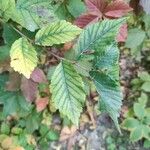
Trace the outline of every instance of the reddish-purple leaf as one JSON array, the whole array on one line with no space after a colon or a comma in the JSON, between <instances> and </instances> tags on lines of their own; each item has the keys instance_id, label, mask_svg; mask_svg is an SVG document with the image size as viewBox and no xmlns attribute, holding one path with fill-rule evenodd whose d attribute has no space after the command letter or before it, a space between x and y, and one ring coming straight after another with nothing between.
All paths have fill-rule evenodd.
<instances>
[{"instance_id":1,"label":"reddish-purple leaf","mask_svg":"<svg viewBox=\"0 0 150 150\"><path fill-rule=\"evenodd\" d=\"M129 5L122 0L115 0L115 1L109 4L104 11L104 15L109 18L109 17L112 18L119 18L123 16L127 13L133 10Z\"/></svg>"},{"instance_id":2,"label":"reddish-purple leaf","mask_svg":"<svg viewBox=\"0 0 150 150\"><path fill-rule=\"evenodd\" d=\"M34 82L41 83L46 83L47 81L46 77L44 73L41 69L37 68L32 72L31 77L31 78Z\"/></svg>"},{"instance_id":3,"label":"reddish-purple leaf","mask_svg":"<svg viewBox=\"0 0 150 150\"><path fill-rule=\"evenodd\" d=\"M26 99L28 101L32 102L36 99L38 90L38 84L31 80L32 79L26 79L24 76L21 81L21 88L22 92Z\"/></svg>"},{"instance_id":4,"label":"reddish-purple leaf","mask_svg":"<svg viewBox=\"0 0 150 150\"><path fill-rule=\"evenodd\" d=\"M106 0L87 0L85 1L87 8L88 12L89 12L94 15L99 16L99 18L102 18L102 14L103 16L102 12L103 13L105 9L108 4Z\"/></svg>"},{"instance_id":5,"label":"reddish-purple leaf","mask_svg":"<svg viewBox=\"0 0 150 150\"><path fill-rule=\"evenodd\" d=\"M89 24L97 22L99 19L97 16L90 14L84 14L86 15L82 15L76 19L75 23L78 27L83 28Z\"/></svg>"},{"instance_id":6,"label":"reddish-purple leaf","mask_svg":"<svg viewBox=\"0 0 150 150\"><path fill-rule=\"evenodd\" d=\"M36 103L36 108L38 112L40 112L44 110L47 106L49 101L49 98L47 97L43 98L41 98L37 99L35 103Z\"/></svg>"},{"instance_id":7,"label":"reddish-purple leaf","mask_svg":"<svg viewBox=\"0 0 150 150\"><path fill-rule=\"evenodd\" d=\"M128 33L127 28L127 24L125 24L121 26L119 33L117 37L117 41L120 42L125 42L127 38Z\"/></svg>"}]
</instances>

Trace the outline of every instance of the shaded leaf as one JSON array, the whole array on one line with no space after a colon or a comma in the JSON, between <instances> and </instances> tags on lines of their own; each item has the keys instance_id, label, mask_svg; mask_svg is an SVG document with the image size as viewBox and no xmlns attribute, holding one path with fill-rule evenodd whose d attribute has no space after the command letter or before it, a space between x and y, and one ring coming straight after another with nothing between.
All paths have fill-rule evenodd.
<instances>
[{"instance_id":1,"label":"shaded leaf","mask_svg":"<svg viewBox=\"0 0 150 150\"><path fill-rule=\"evenodd\" d=\"M47 24L56 20L56 18L54 14L54 11L51 5L51 2L46 0L17 0L16 7L16 8L11 18L15 21L20 24L27 29L31 31L34 31L39 28Z\"/></svg>"},{"instance_id":2,"label":"shaded leaf","mask_svg":"<svg viewBox=\"0 0 150 150\"><path fill-rule=\"evenodd\" d=\"M23 94L26 99L26 100L31 102L35 100L37 95L38 89L38 84L31 80L32 79L27 79L24 77L23 76L21 83L21 89Z\"/></svg>"},{"instance_id":3,"label":"shaded leaf","mask_svg":"<svg viewBox=\"0 0 150 150\"><path fill-rule=\"evenodd\" d=\"M9 60L10 56L10 47L6 45L2 46L0 46L0 62L5 62L5 60Z\"/></svg>"},{"instance_id":4,"label":"shaded leaf","mask_svg":"<svg viewBox=\"0 0 150 150\"><path fill-rule=\"evenodd\" d=\"M16 40L13 44L10 51L11 63L11 67L13 67L15 71L19 71L18 72L23 74L26 78L30 78L30 76L32 72L37 65L37 60L38 62L37 55L37 54L34 48L27 40L28 39L23 38L19 38L21 39Z\"/></svg>"},{"instance_id":5,"label":"shaded leaf","mask_svg":"<svg viewBox=\"0 0 150 150\"><path fill-rule=\"evenodd\" d=\"M9 73L9 80L6 84L6 90L11 91L16 91L20 89L21 77L17 72L11 72L13 73Z\"/></svg>"},{"instance_id":6,"label":"shaded leaf","mask_svg":"<svg viewBox=\"0 0 150 150\"><path fill-rule=\"evenodd\" d=\"M69 0L67 7L69 12L76 18L77 17L86 11L86 9L84 3L80 0Z\"/></svg>"},{"instance_id":7,"label":"shaded leaf","mask_svg":"<svg viewBox=\"0 0 150 150\"><path fill-rule=\"evenodd\" d=\"M20 34L15 31L12 27L7 24L4 24L3 27L3 37L5 44L8 44L6 45L11 46L20 36Z\"/></svg>"},{"instance_id":8,"label":"shaded leaf","mask_svg":"<svg viewBox=\"0 0 150 150\"><path fill-rule=\"evenodd\" d=\"M4 74L0 74L0 91L5 89L6 82L10 79L9 78L8 74L2 73Z\"/></svg>"},{"instance_id":9,"label":"shaded leaf","mask_svg":"<svg viewBox=\"0 0 150 150\"><path fill-rule=\"evenodd\" d=\"M17 113L18 114L23 114L23 115L27 112L28 112L30 108L28 103L27 103L25 99L21 94L20 92L11 92L5 91L7 92L1 91L0 92L0 103L4 105L3 111L3 115L6 116L10 115L11 114Z\"/></svg>"},{"instance_id":10,"label":"shaded leaf","mask_svg":"<svg viewBox=\"0 0 150 150\"><path fill-rule=\"evenodd\" d=\"M60 21L52 23L38 31L37 35L36 33L35 41L38 45L47 46L51 46L55 44L59 44L71 41L72 40L78 35L80 34L81 30L81 29L76 26L71 24L72 23L67 22L64 20L62 21Z\"/></svg>"},{"instance_id":11,"label":"shaded leaf","mask_svg":"<svg viewBox=\"0 0 150 150\"><path fill-rule=\"evenodd\" d=\"M84 86L83 83L82 79L70 63L63 61L56 67L56 68L51 81L50 90L52 93L52 99L56 108L58 108L60 112L61 113L68 117L74 124L78 125L80 114L82 112L82 108L83 104L85 101L85 93L83 89Z\"/></svg>"},{"instance_id":12,"label":"shaded leaf","mask_svg":"<svg viewBox=\"0 0 150 150\"><path fill-rule=\"evenodd\" d=\"M41 121L41 117L40 113L37 113L36 110L32 110L32 111L25 119L26 128L28 133L32 134L34 131L38 129Z\"/></svg>"}]
</instances>

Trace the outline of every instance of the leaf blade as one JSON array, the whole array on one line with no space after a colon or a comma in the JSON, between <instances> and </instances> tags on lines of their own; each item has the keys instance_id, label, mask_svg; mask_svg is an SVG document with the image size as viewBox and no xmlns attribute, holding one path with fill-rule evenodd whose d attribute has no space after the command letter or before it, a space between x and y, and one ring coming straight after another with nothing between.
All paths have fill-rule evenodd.
<instances>
[{"instance_id":1,"label":"leaf blade","mask_svg":"<svg viewBox=\"0 0 150 150\"><path fill-rule=\"evenodd\" d=\"M72 40L81 32L81 29L76 26L71 24L72 23L67 22L64 20L56 22L55 22L48 25L49 26L44 27L39 31L38 32L35 37L35 40L36 44L44 46L51 46L55 44L59 44L71 41Z\"/></svg>"},{"instance_id":2,"label":"leaf blade","mask_svg":"<svg viewBox=\"0 0 150 150\"><path fill-rule=\"evenodd\" d=\"M57 67L52 77L50 88L50 89L52 93L52 99L54 103L56 108L60 110L59 111L68 117L74 124L78 125L78 120L82 111L82 107L85 100L85 93L83 90L83 84L82 79L77 73L71 64L67 63L69 62L62 61Z\"/></svg>"},{"instance_id":3,"label":"leaf blade","mask_svg":"<svg viewBox=\"0 0 150 150\"><path fill-rule=\"evenodd\" d=\"M27 40L27 39L24 38L20 38L14 42L12 46L10 51L11 63L11 67L14 68L15 71L17 71L22 74L27 78L29 79L32 72L37 65L38 60L37 55L37 54L34 48Z\"/></svg>"},{"instance_id":4,"label":"leaf blade","mask_svg":"<svg viewBox=\"0 0 150 150\"><path fill-rule=\"evenodd\" d=\"M95 50L96 47L100 47L102 45L110 44L115 38L118 33L121 26L125 21L125 18L121 18L123 19L111 20L105 20L92 25L87 27L81 34L79 38L78 42L76 46L78 53L80 54L88 50ZM87 38L88 36L88 40Z\"/></svg>"}]
</instances>

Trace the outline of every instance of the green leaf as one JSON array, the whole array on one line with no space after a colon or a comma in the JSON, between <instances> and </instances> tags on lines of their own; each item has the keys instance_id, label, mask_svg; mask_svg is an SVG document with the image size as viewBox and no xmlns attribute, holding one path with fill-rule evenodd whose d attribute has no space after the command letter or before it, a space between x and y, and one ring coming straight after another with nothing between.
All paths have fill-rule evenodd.
<instances>
[{"instance_id":1,"label":"green leaf","mask_svg":"<svg viewBox=\"0 0 150 150\"><path fill-rule=\"evenodd\" d=\"M144 148L150 148L150 140L145 139L144 142Z\"/></svg>"},{"instance_id":2,"label":"green leaf","mask_svg":"<svg viewBox=\"0 0 150 150\"><path fill-rule=\"evenodd\" d=\"M1 18L5 21L7 22L10 18L12 14L13 10L14 12L15 6L15 0L0 0L0 18Z\"/></svg>"},{"instance_id":3,"label":"green leaf","mask_svg":"<svg viewBox=\"0 0 150 150\"><path fill-rule=\"evenodd\" d=\"M41 121L41 117L40 113L39 113L35 110L34 110L29 114L31 115L28 115L25 119L26 128L27 132L31 134L32 133L39 128L40 123Z\"/></svg>"},{"instance_id":4,"label":"green leaf","mask_svg":"<svg viewBox=\"0 0 150 150\"><path fill-rule=\"evenodd\" d=\"M146 94L142 92L140 97L138 98L138 102L144 107L145 107L148 100L148 98L147 94Z\"/></svg>"},{"instance_id":5,"label":"green leaf","mask_svg":"<svg viewBox=\"0 0 150 150\"><path fill-rule=\"evenodd\" d=\"M142 85L141 89L145 91L146 92L150 92L150 82L146 82Z\"/></svg>"},{"instance_id":6,"label":"green leaf","mask_svg":"<svg viewBox=\"0 0 150 150\"><path fill-rule=\"evenodd\" d=\"M16 40L20 38L20 34L15 31L12 27L6 24L4 24L3 27L3 37L5 44L9 45L7 46L12 46L12 45L15 41Z\"/></svg>"},{"instance_id":7,"label":"green leaf","mask_svg":"<svg viewBox=\"0 0 150 150\"><path fill-rule=\"evenodd\" d=\"M122 124L122 126L123 128L128 130L132 130L136 128L138 128L136 127L140 125L138 124L140 124L138 120L133 118L128 118L124 120Z\"/></svg>"},{"instance_id":8,"label":"green leaf","mask_svg":"<svg viewBox=\"0 0 150 150\"><path fill-rule=\"evenodd\" d=\"M111 45L108 45L104 47L100 47L98 50L96 57L96 65L95 63L96 67L103 69L106 69L111 68L115 65L118 64L119 54L119 50L116 43L112 43Z\"/></svg>"},{"instance_id":9,"label":"green leaf","mask_svg":"<svg viewBox=\"0 0 150 150\"><path fill-rule=\"evenodd\" d=\"M74 124L78 125L80 114L82 111L82 107L85 101L85 93L83 89L84 85L82 79L76 71L71 64L65 61L62 61L56 68L51 81L50 90L52 93L52 99L56 108L58 108L60 112L61 113L69 118Z\"/></svg>"},{"instance_id":10,"label":"green leaf","mask_svg":"<svg viewBox=\"0 0 150 150\"><path fill-rule=\"evenodd\" d=\"M68 10L66 4L64 3L62 3L57 9L55 13L56 13L56 14L60 20L72 20L72 16Z\"/></svg>"},{"instance_id":11,"label":"green leaf","mask_svg":"<svg viewBox=\"0 0 150 150\"><path fill-rule=\"evenodd\" d=\"M135 115L140 119L142 119L145 115L145 108L139 103L135 103L133 108L134 110Z\"/></svg>"},{"instance_id":12,"label":"green leaf","mask_svg":"<svg viewBox=\"0 0 150 150\"><path fill-rule=\"evenodd\" d=\"M22 96L20 92L16 92L0 91L0 103L4 105L3 111L3 115L6 116L11 115L9 114L17 113L17 114L19 113L20 115L24 114L29 111L30 107L28 106L30 106L26 101L24 97Z\"/></svg>"},{"instance_id":13,"label":"green leaf","mask_svg":"<svg viewBox=\"0 0 150 150\"><path fill-rule=\"evenodd\" d=\"M67 7L69 11L75 18L79 16L86 11L86 8L84 3L80 0L69 0Z\"/></svg>"},{"instance_id":14,"label":"green leaf","mask_svg":"<svg viewBox=\"0 0 150 150\"><path fill-rule=\"evenodd\" d=\"M150 83L150 74L148 72L144 71L138 73L138 77L143 81L149 81Z\"/></svg>"},{"instance_id":15,"label":"green leaf","mask_svg":"<svg viewBox=\"0 0 150 150\"><path fill-rule=\"evenodd\" d=\"M44 135L48 141L54 141L59 139L59 135L58 132L53 129L49 129L48 126L44 125L43 124L40 128L40 133L43 137Z\"/></svg>"},{"instance_id":16,"label":"green leaf","mask_svg":"<svg viewBox=\"0 0 150 150\"><path fill-rule=\"evenodd\" d=\"M136 128L131 132L130 137L131 141L134 142L135 142L141 139L142 137L142 131L140 127L139 127L137 128Z\"/></svg>"},{"instance_id":17,"label":"green leaf","mask_svg":"<svg viewBox=\"0 0 150 150\"><path fill-rule=\"evenodd\" d=\"M5 89L5 85L6 83L9 79L9 78L8 74L0 74L0 91Z\"/></svg>"},{"instance_id":18,"label":"green leaf","mask_svg":"<svg viewBox=\"0 0 150 150\"><path fill-rule=\"evenodd\" d=\"M110 116L114 122L119 131L120 130L119 127L117 118L119 117L119 113L121 108L122 102L122 96L120 88L119 83L112 79L109 75L104 73L105 72L96 71L92 71L91 70L90 75L94 82L98 93L99 93L100 97L100 110L104 111L102 112L107 112Z\"/></svg>"},{"instance_id":19,"label":"green leaf","mask_svg":"<svg viewBox=\"0 0 150 150\"><path fill-rule=\"evenodd\" d=\"M16 40L13 44L11 48L10 54L11 60L11 67L13 67L15 71L19 71L18 72L23 74L25 77L29 79L32 72L35 68L37 65L38 60L37 55L37 54L34 48L27 40L28 39L23 38L19 38L21 39Z\"/></svg>"},{"instance_id":20,"label":"green leaf","mask_svg":"<svg viewBox=\"0 0 150 150\"><path fill-rule=\"evenodd\" d=\"M136 48L141 45L145 37L145 32L142 30L138 28L133 28L135 29L130 29L128 35L128 37L125 44L126 47L129 48L133 49Z\"/></svg>"},{"instance_id":21,"label":"green leaf","mask_svg":"<svg viewBox=\"0 0 150 150\"><path fill-rule=\"evenodd\" d=\"M67 22L64 20L62 21L60 21L52 23L49 25L45 27L44 26L41 30L40 29L36 35L35 40L36 44L44 46L51 46L55 44L59 44L71 41L72 40L78 35L80 34L81 30L81 29L76 26L71 24L72 23Z\"/></svg>"},{"instance_id":22,"label":"green leaf","mask_svg":"<svg viewBox=\"0 0 150 150\"><path fill-rule=\"evenodd\" d=\"M2 46L0 46L0 62L4 62L4 61L9 59L10 55L10 47L6 45Z\"/></svg>"},{"instance_id":23,"label":"green leaf","mask_svg":"<svg viewBox=\"0 0 150 150\"><path fill-rule=\"evenodd\" d=\"M144 14L144 16L142 18L145 24L145 27L147 31L150 30L150 15L148 14Z\"/></svg>"},{"instance_id":24,"label":"green leaf","mask_svg":"<svg viewBox=\"0 0 150 150\"><path fill-rule=\"evenodd\" d=\"M10 132L10 125L7 123L3 122L1 125L0 132L2 134L6 134L7 136Z\"/></svg>"},{"instance_id":25,"label":"green leaf","mask_svg":"<svg viewBox=\"0 0 150 150\"><path fill-rule=\"evenodd\" d=\"M56 18L54 14L54 11L51 5L51 2L47 0L17 0L16 7L16 8L12 16L12 20L13 20L20 24L27 29L31 31L34 31L39 28L42 27L47 24L56 20Z\"/></svg>"},{"instance_id":26,"label":"green leaf","mask_svg":"<svg viewBox=\"0 0 150 150\"><path fill-rule=\"evenodd\" d=\"M143 137L148 138L146 139L150 139L150 134L149 136L150 132L150 127L146 125L142 125L141 129L142 131Z\"/></svg>"},{"instance_id":27,"label":"green leaf","mask_svg":"<svg viewBox=\"0 0 150 150\"><path fill-rule=\"evenodd\" d=\"M79 38L77 45L76 45L79 55L86 51L93 50L94 50L101 47L101 46L108 45L113 42L117 35L119 31L121 25L125 22L125 18L121 19L113 20L105 20L89 26L82 32Z\"/></svg>"}]
</instances>

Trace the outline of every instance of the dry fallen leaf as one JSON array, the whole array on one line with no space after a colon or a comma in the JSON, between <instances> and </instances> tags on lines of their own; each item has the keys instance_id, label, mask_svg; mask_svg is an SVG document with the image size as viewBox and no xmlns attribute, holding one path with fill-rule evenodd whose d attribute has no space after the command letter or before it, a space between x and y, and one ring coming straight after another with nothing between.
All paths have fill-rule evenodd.
<instances>
[{"instance_id":1,"label":"dry fallen leaf","mask_svg":"<svg viewBox=\"0 0 150 150\"><path fill-rule=\"evenodd\" d=\"M62 131L61 129L60 139L58 140L62 141L66 140L72 137L76 134L77 128L76 126L72 126L69 128L68 126L64 126L66 127L63 127Z\"/></svg>"}]
</instances>

